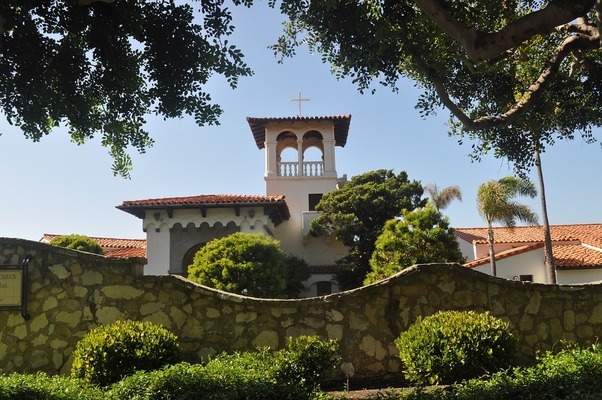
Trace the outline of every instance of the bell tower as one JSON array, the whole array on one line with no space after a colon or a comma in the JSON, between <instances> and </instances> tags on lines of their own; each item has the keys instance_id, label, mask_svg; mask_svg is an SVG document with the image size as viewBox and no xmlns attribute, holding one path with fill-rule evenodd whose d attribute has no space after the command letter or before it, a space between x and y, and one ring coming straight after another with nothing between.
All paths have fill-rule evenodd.
<instances>
[{"instance_id":1,"label":"bell tower","mask_svg":"<svg viewBox=\"0 0 602 400\"><path fill-rule=\"evenodd\" d=\"M266 195L284 194L292 213L293 203L304 202L299 198L314 193L325 193L335 189L338 181L335 159L335 146L343 147L346 143L351 118L350 114L340 116L316 117L247 118L258 148L265 149L265 167ZM308 157L309 153L313 153L314 157ZM300 208L308 210L308 206Z\"/></svg>"},{"instance_id":2,"label":"bell tower","mask_svg":"<svg viewBox=\"0 0 602 400\"><path fill-rule=\"evenodd\" d=\"M281 242L283 248L296 248L303 245L309 231L309 224L317 215L314 208L323 194L335 190L340 179L337 175L335 157L335 147L342 147L346 144L351 115L342 115L338 116L308 117L255 118L249 116L247 119L258 148L265 149L265 169L266 195L284 195L292 217L285 226L277 228L288 232L276 235Z\"/></svg>"}]
</instances>

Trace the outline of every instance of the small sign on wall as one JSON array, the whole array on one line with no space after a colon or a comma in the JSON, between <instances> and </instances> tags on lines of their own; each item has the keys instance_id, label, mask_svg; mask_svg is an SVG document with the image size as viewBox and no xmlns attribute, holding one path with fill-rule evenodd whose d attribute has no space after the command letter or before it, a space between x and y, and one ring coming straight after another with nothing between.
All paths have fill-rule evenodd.
<instances>
[{"instance_id":1,"label":"small sign on wall","mask_svg":"<svg viewBox=\"0 0 602 400\"><path fill-rule=\"evenodd\" d=\"M0 310L20 310L23 317L26 320L30 319L30 315L27 312L27 286L28 264L34 258L30 255L27 255L21 264L7 265L0 265Z\"/></svg>"},{"instance_id":2,"label":"small sign on wall","mask_svg":"<svg viewBox=\"0 0 602 400\"><path fill-rule=\"evenodd\" d=\"M21 269L5 269L0 266L0 307L21 307L22 301L23 273Z\"/></svg>"}]
</instances>

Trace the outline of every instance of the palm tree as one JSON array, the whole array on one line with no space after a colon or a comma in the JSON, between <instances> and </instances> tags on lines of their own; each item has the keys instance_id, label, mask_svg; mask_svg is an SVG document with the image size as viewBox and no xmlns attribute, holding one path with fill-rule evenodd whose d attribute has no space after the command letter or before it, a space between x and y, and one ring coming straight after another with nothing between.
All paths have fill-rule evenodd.
<instances>
[{"instance_id":1,"label":"palm tree","mask_svg":"<svg viewBox=\"0 0 602 400\"><path fill-rule=\"evenodd\" d=\"M430 200L431 205L439 212L444 209L455 199L462 201L462 198L460 188L457 186L450 186L440 190L436 184L429 184L424 187L424 190L428 193Z\"/></svg>"},{"instance_id":2,"label":"palm tree","mask_svg":"<svg viewBox=\"0 0 602 400\"><path fill-rule=\"evenodd\" d=\"M488 242L492 275L496 277L496 270L494 250L494 242L493 223L497 222L511 228L515 226L517 219L529 224L538 224L538 219L537 214L528 206L512 201L516 196L526 196L533 198L537 196L537 190L534 184L529 180L510 176L497 180L492 180L479 186L477 196L477 205L479 213L487 222L488 228Z\"/></svg>"}]
</instances>

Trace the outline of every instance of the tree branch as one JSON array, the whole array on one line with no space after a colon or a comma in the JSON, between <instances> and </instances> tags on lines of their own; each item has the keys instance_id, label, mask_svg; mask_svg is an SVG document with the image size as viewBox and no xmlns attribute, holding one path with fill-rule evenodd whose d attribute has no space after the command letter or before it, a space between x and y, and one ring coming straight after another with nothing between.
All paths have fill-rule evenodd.
<instances>
[{"instance_id":1,"label":"tree branch","mask_svg":"<svg viewBox=\"0 0 602 400\"><path fill-rule=\"evenodd\" d=\"M109 4L114 2L116 0L78 0L78 4L81 6L87 6L95 2L100 2L109 3Z\"/></svg>"},{"instance_id":2,"label":"tree branch","mask_svg":"<svg viewBox=\"0 0 602 400\"><path fill-rule=\"evenodd\" d=\"M554 31L557 26L568 24L587 13L599 0L550 0L547 6L540 10L528 14L510 23L497 32L484 32L468 26L460 22L446 10L439 0L414 0L419 8L424 12L447 34L459 43L464 49L471 60L477 62L494 58L515 47L532 37L538 35L546 35Z\"/></svg>"},{"instance_id":3,"label":"tree branch","mask_svg":"<svg viewBox=\"0 0 602 400\"><path fill-rule=\"evenodd\" d=\"M558 46L557 51L548 64L542 71L538 78L525 92L520 100L511 108L501 115L480 117L474 120L458 107L449 96L443 81L434 75L430 77L436 91L442 102L463 125L464 129L469 130L476 130L485 129L493 127L501 127L509 125L528 111L543 93L547 87L558 73L561 62L574 51L580 49L592 49L598 47L599 43L599 35L590 36L574 35L565 39L562 44Z\"/></svg>"}]
</instances>

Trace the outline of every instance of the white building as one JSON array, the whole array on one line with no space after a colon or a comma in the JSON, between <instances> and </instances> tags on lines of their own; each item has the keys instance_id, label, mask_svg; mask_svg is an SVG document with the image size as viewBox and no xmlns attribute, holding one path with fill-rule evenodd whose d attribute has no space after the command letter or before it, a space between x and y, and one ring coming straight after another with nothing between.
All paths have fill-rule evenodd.
<instances>
[{"instance_id":1,"label":"white building","mask_svg":"<svg viewBox=\"0 0 602 400\"><path fill-rule=\"evenodd\" d=\"M312 276L306 283L302 297L327 294L338 290L333 278L335 261L347 254L347 248L332 238L316 238L309 235L309 223L318 215L314 208L323 195L344 183L345 178L339 178L336 171L335 147L345 147L351 118L350 114L340 116L271 118L247 118L257 147L265 150L265 169L266 195L198 195L194 196L125 201L118 208L142 219L147 238L147 264L144 274L180 274L186 276L188 266L197 250L211 240L237 232L260 233L272 236L280 241L283 251L306 260L312 269Z\"/></svg>"},{"instance_id":2,"label":"white building","mask_svg":"<svg viewBox=\"0 0 602 400\"><path fill-rule=\"evenodd\" d=\"M602 280L602 224L576 224L572 225L551 225L552 248L556 267L557 279L558 284L571 284L592 282ZM543 226L522 226L514 228L494 227L494 247L497 275L501 278L542 283L548 283L544 260L544 239ZM487 242L487 228L455 228L454 232L458 240L462 252L467 261L465 266L491 275L489 259L489 248Z\"/></svg>"}]
</instances>

